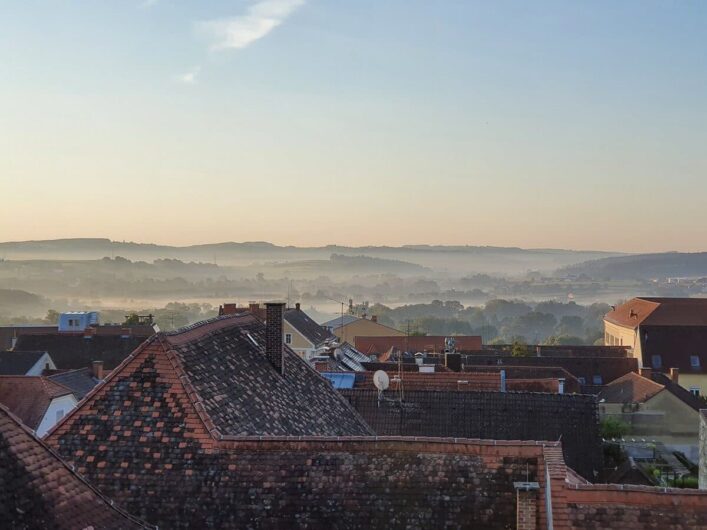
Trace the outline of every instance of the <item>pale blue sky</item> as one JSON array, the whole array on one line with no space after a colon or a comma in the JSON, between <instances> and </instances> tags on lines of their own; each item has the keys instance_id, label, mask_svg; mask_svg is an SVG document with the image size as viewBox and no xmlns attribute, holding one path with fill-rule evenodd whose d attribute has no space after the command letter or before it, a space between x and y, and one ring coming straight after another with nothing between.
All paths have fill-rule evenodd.
<instances>
[{"instance_id":1,"label":"pale blue sky","mask_svg":"<svg viewBox=\"0 0 707 530\"><path fill-rule=\"evenodd\" d=\"M233 240L267 240L283 244L481 244L626 250L707 250L707 1L402 1L371 0L153 1L17 1L0 2L0 240L95 236L176 244Z\"/></svg>"}]
</instances>

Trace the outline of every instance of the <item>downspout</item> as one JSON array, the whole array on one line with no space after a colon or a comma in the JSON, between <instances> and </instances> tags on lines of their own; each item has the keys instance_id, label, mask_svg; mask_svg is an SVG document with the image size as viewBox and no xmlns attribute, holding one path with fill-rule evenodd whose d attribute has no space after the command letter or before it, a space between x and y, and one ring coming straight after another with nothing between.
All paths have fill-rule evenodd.
<instances>
[{"instance_id":1,"label":"downspout","mask_svg":"<svg viewBox=\"0 0 707 530\"><path fill-rule=\"evenodd\" d=\"M547 521L547 530L553 530L553 524L552 501L551 480L548 466L545 460L545 471L546 487L545 498Z\"/></svg>"}]
</instances>

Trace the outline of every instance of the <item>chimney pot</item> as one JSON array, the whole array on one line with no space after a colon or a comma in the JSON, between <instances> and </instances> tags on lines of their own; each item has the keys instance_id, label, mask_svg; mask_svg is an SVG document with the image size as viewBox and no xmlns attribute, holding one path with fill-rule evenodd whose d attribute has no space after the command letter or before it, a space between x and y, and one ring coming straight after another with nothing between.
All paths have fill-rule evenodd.
<instances>
[{"instance_id":1,"label":"chimney pot","mask_svg":"<svg viewBox=\"0 0 707 530\"><path fill-rule=\"evenodd\" d=\"M371 321L376 323L378 322L378 318L377 315L372 315L371 317Z\"/></svg>"},{"instance_id":2,"label":"chimney pot","mask_svg":"<svg viewBox=\"0 0 707 530\"><path fill-rule=\"evenodd\" d=\"M102 380L104 379L103 361L93 361L91 367L92 376L97 379Z\"/></svg>"},{"instance_id":3,"label":"chimney pot","mask_svg":"<svg viewBox=\"0 0 707 530\"><path fill-rule=\"evenodd\" d=\"M295 305L296 310L299 311L300 311L300 304L298 301Z\"/></svg>"},{"instance_id":4,"label":"chimney pot","mask_svg":"<svg viewBox=\"0 0 707 530\"><path fill-rule=\"evenodd\" d=\"M280 373L284 373L284 358L283 335L283 316L285 304L278 302L268 302L266 305L266 355L271 363Z\"/></svg>"},{"instance_id":5,"label":"chimney pot","mask_svg":"<svg viewBox=\"0 0 707 530\"><path fill-rule=\"evenodd\" d=\"M679 384L679 369L677 368L670 368L670 378L673 383Z\"/></svg>"}]
</instances>

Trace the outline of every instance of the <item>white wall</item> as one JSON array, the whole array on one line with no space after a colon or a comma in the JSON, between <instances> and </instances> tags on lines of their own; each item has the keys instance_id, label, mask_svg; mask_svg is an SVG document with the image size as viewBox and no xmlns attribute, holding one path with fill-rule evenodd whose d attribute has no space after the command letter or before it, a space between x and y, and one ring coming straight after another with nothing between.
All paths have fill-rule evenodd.
<instances>
[{"instance_id":1,"label":"white wall","mask_svg":"<svg viewBox=\"0 0 707 530\"><path fill-rule=\"evenodd\" d=\"M37 437L42 437L58 422L57 415L58 412L63 411L62 417L66 415L77 406L77 401L72 393L64 396L59 397L52 400L41 422L36 431Z\"/></svg>"},{"instance_id":2,"label":"white wall","mask_svg":"<svg viewBox=\"0 0 707 530\"><path fill-rule=\"evenodd\" d=\"M48 363L49 365L49 369L54 370L57 368L48 353L45 353L25 375L30 376L41 376Z\"/></svg>"}]
</instances>

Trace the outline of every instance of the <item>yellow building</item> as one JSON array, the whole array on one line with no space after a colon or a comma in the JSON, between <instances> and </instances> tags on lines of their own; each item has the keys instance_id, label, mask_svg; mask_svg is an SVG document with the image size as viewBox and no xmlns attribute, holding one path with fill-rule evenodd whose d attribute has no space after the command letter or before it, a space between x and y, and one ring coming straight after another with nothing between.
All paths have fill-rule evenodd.
<instances>
[{"instance_id":1,"label":"yellow building","mask_svg":"<svg viewBox=\"0 0 707 530\"><path fill-rule=\"evenodd\" d=\"M611 417L621 420L629 426L628 438L642 438L662 443L672 450L682 452L696 463L698 455L699 414L700 400L668 380L666 386L636 373L631 372L607 384L599 395L599 413L602 418Z\"/></svg>"},{"instance_id":2,"label":"yellow building","mask_svg":"<svg viewBox=\"0 0 707 530\"><path fill-rule=\"evenodd\" d=\"M637 358L640 366L667 373L672 368L678 368L680 373L680 384L694 394L707 394L707 299L703 298L660 298L642 297L633 299L611 310L604 318L605 345L616 346L628 346L631 355Z\"/></svg>"},{"instance_id":3,"label":"yellow building","mask_svg":"<svg viewBox=\"0 0 707 530\"><path fill-rule=\"evenodd\" d=\"M343 317L339 317L322 324L323 327L331 332L335 335L343 342L347 342L350 344L355 344L356 336L405 336L404 332L382 324L377 321L377 317L374 314L370 319L357 317L352 315L343 315Z\"/></svg>"},{"instance_id":4,"label":"yellow building","mask_svg":"<svg viewBox=\"0 0 707 530\"><path fill-rule=\"evenodd\" d=\"M284 343L288 346L296 353L306 360L310 360L315 356L327 350L329 346L336 338L322 326L318 324L303 311L298 302L294 308L290 308L285 311L283 315L283 336Z\"/></svg>"}]
</instances>

